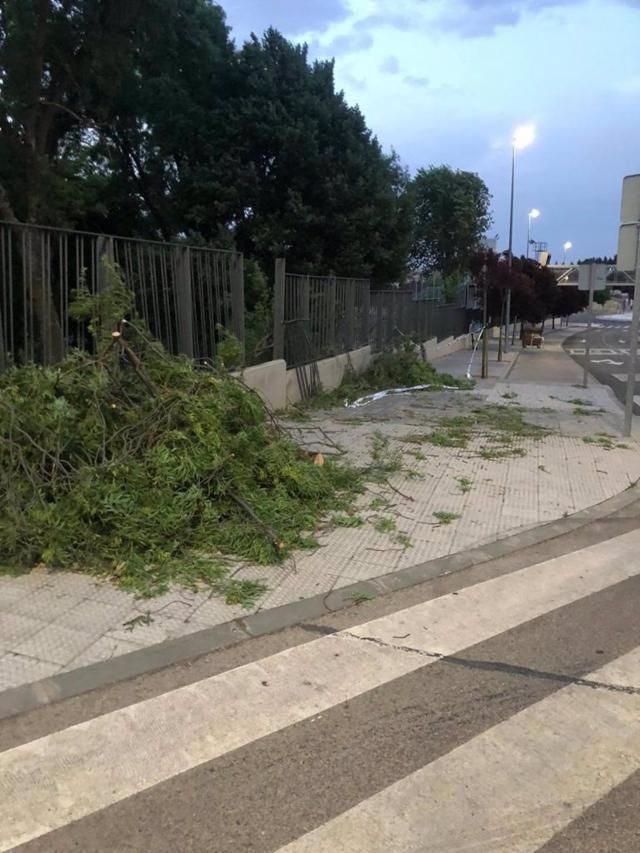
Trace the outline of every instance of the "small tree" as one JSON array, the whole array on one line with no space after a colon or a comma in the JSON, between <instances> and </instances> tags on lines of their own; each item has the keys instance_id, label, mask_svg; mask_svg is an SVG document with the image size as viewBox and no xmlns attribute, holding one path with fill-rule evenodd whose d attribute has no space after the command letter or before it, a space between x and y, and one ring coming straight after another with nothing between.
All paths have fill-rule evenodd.
<instances>
[{"instance_id":1,"label":"small tree","mask_svg":"<svg viewBox=\"0 0 640 853\"><path fill-rule=\"evenodd\" d=\"M481 244L482 238L492 222L489 210L491 196L486 185L477 174L452 169L445 165L419 170L412 183L411 189L414 208L414 234L411 254L414 264L424 272L439 270L445 276L467 269L471 259Z\"/></svg>"}]
</instances>

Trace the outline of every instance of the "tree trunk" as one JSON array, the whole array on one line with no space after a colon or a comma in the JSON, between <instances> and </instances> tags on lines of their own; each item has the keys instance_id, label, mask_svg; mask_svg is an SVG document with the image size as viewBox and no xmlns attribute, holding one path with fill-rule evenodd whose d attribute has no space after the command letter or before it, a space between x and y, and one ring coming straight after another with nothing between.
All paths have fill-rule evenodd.
<instances>
[{"instance_id":1,"label":"tree trunk","mask_svg":"<svg viewBox=\"0 0 640 853\"><path fill-rule=\"evenodd\" d=\"M31 239L27 241L27 257L22 257L23 276L26 276L27 266L31 270L31 306L37 323L42 351L42 361L47 364L53 364L63 360L65 353L65 343L58 313L52 298L52 294L42 263L42 254ZM16 217L4 187L0 183L0 219L18 226L22 225ZM15 299L15 294L8 294L9 299ZM19 243L16 250L21 251Z\"/></svg>"}]
</instances>

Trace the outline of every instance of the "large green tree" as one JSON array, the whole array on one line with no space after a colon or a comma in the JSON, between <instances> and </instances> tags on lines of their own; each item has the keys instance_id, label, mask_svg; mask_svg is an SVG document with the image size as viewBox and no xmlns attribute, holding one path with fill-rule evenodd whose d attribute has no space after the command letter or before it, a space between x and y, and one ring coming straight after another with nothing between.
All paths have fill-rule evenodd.
<instances>
[{"instance_id":1,"label":"large green tree","mask_svg":"<svg viewBox=\"0 0 640 853\"><path fill-rule=\"evenodd\" d=\"M170 237L199 221L195 152L200 151L200 160L218 163L217 179L225 167L220 129L225 127L223 102L231 95L234 53L221 8L200 0L5 0L0 15L0 183L5 190L5 216L10 208L20 220ZM221 192L208 217L217 220L228 198Z\"/></svg>"},{"instance_id":2,"label":"large green tree","mask_svg":"<svg viewBox=\"0 0 640 853\"><path fill-rule=\"evenodd\" d=\"M244 46L239 57L242 92L237 101L237 114L232 115L242 159L253 167L253 180L236 230L240 247L266 264L277 254L283 254L295 270L330 269L345 275L371 275L382 282L396 279L402 274L408 248L410 221L405 199L407 176L394 155L386 156L357 108L350 107L334 84L333 62L309 62L306 46L293 45L272 29L261 39L254 37Z\"/></svg>"},{"instance_id":3,"label":"large green tree","mask_svg":"<svg viewBox=\"0 0 640 853\"><path fill-rule=\"evenodd\" d=\"M412 261L417 268L425 272L440 271L446 276L466 269L471 258L480 246L483 236L491 224L490 205L491 196L486 185L478 175L467 171L453 170L448 165L419 169L412 183L414 218L413 242L411 251Z\"/></svg>"},{"instance_id":4,"label":"large green tree","mask_svg":"<svg viewBox=\"0 0 640 853\"><path fill-rule=\"evenodd\" d=\"M122 234L238 245L270 269L274 255L284 253L296 270L333 270L339 274L370 275L382 282L402 275L408 249L410 221L405 195L407 176L394 155L385 155L357 108L350 107L334 85L332 63L309 63L306 47L294 46L273 29L236 52L220 5L202 0L4 0L0 14L0 217Z\"/></svg>"}]
</instances>

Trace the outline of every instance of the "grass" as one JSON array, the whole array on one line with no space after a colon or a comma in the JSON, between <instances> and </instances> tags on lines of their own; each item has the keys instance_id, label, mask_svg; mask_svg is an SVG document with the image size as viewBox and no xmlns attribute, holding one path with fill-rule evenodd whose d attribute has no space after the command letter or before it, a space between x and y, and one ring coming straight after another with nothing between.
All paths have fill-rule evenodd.
<instances>
[{"instance_id":1,"label":"grass","mask_svg":"<svg viewBox=\"0 0 640 853\"><path fill-rule=\"evenodd\" d=\"M374 599L373 595L364 591L354 591L351 595L352 600L355 605L359 605L366 602Z\"/></svg>"},{"instance_id":2,"label":"grass","mask_svg":"<svg viewBox=\"0 0 640 853\"><path fill-rule=\"evenodd\" d=\"M445 511L437 511L433 513L433 517L438 521L440 525L446 526L461 518L459 514L454 513Z\"/></svg>"},{"instance_id":3,"label":"grass","mask_svg":"<svg viewBox=\"0 0 640 853\"><path fill-rule=\"evenodd\" d=\"M393 538L394 543L402 546L405 550L414 546L410 536L406 532L400 531L395 534Z\"/></svg>"},{"instance_id":4,"label":"grass","mask_svg":"<svg viewBox=\"0 0 640 853\"><path fill-rule=\"evenodd\" d=\"M427 457L422 451L418 450L407 450L406 454L411 456L419 461L426 461Z\"/></svg>"},{"instance_id":5,"label":"grass","mask_svg":"<svg viewBox=\"0 0 640 853\"><path fill-rule=\"evenodd\" d=\"M357 528L364 525L364 521L359 515L345 514L341 514L332 516L331 521L332 525L336 527L349 528Z\"/></svg>"},{"instance_id":6,"label":"grass","mask_svg":"<svg viewBox=\"0 0 640 853\"><path fill-rule=\"evenodd\" d=\"M395 532L396 528L396 523L394 519L387 517L380 517L374 521L373 526L374 530L381 534L387 534Z\"/></svg>"},{"instance_id":7,"label":"grass","mask_svg":"<svg viewBox=\"0 0 640 853\"><path fill-rule=\"evenodd\" d=\"M458 488L459 486L460 491L464 494L468 493L471 489L474 482L465 477L457 478Z\"/></svg>"},{"instance_id":8,"label":"grass","mask_svg":"<svg viewBox=\"0 0 640 853\"><path fill-rule=\"evenodd\" d=\"M385 482L391 474L399 473L402 469L402 453L400 449L391 447L389 439L377 430L370 439L371 447L371 462L364 472L366 478L374 482Z\"/></svg>"},{"instance_id":9,"label":"grass","mask_svg":"<svg viewBox=\"0 0 640 853\"><path fill-rule=\"evenodd\" d=\"M584 443L600 447L605 450L622 449L631 449L626 443L619 442L612 436L605 432L599 432L592 436L587 436L582 439Z\"/></svg>"},{"instance_id":10,"label":"grass","mask_svg":"<svg viewBox=\"0 0 640 853\"><path fill-rule=\"evenodd\" d=\"M517 457L523 457L527 455L526 449L521 447L511 447L503 449L492 448L484 447L479 452L479 456L486 460L500 460Z\"/></svg>"},{"instance_id":11,"label":"grass","mask_svg":"<svg viewBox=\"0 0 640 853\"><path fill-rule=\"evenodd\" d=\"M522 456L527 453L523 448L514 446L515 441L524 437L539 440L550 433L546 428L527 422L524 417L524 409L517 405L489 405L481 408L473 408L471 414L440 419L430 433L408 435L402 438L403 442L416 444L429 443L436 447L467 448L476 435L482 434L486 441L505 446L500 450L485 447L479 452L482 457L488 459L502 459L511 456Z\"/></svg>"},{"instance_id":12,"label":"grass","mask_svg":"<svg viewBox=\"0 0 640 853\"><path fill-rule=\"evenodd\" d=\"M579 417L592 416L596 416L602 414L606 414L606 410L601 408L597 409L589 409L581 407L577 407L573 409L573 414Z\"/></svg>"},{"instance_id":13,"label":"grass","mask_svg":"<svg viewBox=\"0 0 640 853\"><path fill-rule=\"evenodd\" d=\"M258 600L264 593L267 589L266 585L260 581L237 579L232 579L227 582L224 593L225 603L230 606L239 605L246 609L252 609L256 605Z\"/></svg>"},{"instance_id":14,"label":"grass","mask_svg":"<svg viewBox=\"0 0 640 853\"><path fill-rule=\"evenodd\" d=\"M374 511L386 509L391 506L391 502L385 498L378 496L374 497L369 504L369 508Z\"/></svg>"}]
</instances>

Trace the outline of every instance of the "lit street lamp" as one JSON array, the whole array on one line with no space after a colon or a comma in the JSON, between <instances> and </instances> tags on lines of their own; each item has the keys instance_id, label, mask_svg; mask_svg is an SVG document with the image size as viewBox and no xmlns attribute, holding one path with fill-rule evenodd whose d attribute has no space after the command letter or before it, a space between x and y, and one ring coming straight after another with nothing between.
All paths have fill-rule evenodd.
<instances>
[{"instance_id":1,"label":"lit street lamp","mask_svg":"<svg viewBox=\"0 0 640 853\"><path fill-rule=\"evenodd\" d=\"M534 207L528 214L528 223L527 242L526 257L529 258L530 246L532 242L531 237L531 219L537 219L540 215L540 211Z\"/></svg>"},{"instance_id":2,"label":"lit street lamp","mask_svg":"<svg viewBox=\"0 0 640 853\"><path fill-rule=\"evenodd\" d=\"M533 124L520 125L515 130L512 139L512 159L511 182L510 211L509 237L508 252L508 268L510 273L512 268L513 230L514 206L515 176L516 150L522 150L530 145L535 140L535 128ZM506 317L505 332L505 352L507 348L508 338L508 330L511 318L511 291L510 287L507 291ZM502 329L500 333L498 359L501 360L502 350Z\"/></svg>"},{"instance_id":3,"label":"lit street lamp","mask_svg":"<svg viewBox=\"0 0 640 853\"><path fill-rule=\"evenodd\" d=\"M566 257L567 251L571 249L572 247L572 242L568 241L563 244L564 255L563 258L563 264L566 264Z\"/></svg>"}]
</instances>

